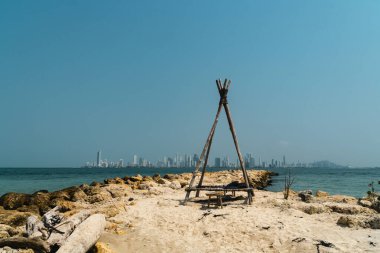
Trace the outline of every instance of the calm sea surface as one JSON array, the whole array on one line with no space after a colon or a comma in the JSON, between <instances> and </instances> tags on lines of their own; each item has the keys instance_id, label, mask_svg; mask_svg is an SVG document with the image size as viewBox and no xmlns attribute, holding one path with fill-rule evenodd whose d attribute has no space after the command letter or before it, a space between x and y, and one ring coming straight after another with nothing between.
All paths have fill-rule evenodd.
<instances>
[{"instance_id":1,"label":"calm sea surface","mask_svg":"<svg viewBox=\"0 0 380 253\"><path fill-rule=\"evenodd\" d=\"M178 168L163 169L161 168L125 168L121 169L113 168L18 168L0 168L0 195L9 192L17 192L32 193L38 190L44 189L52 191L75 185L79 185L85 183L90 183L94 181L102 181L107 178L120 177L138 174L146 175L174 173L190 172L194 169ZM319 168L293 168L291 170L296 179L293 189L298 190L310 189L327 191L331 194L343 194L358 197L363 197L369 189L368 185L371 181L375 181L375 189L379 191L380 187L377 183L380 179L380 168L347 168L341 169ZM267 188L268 190L275 191L282 191L283 187L283 181L286 169L280 168L276 168L271 170L280 174L273 178L273 185ZM209 171L214 171L218 169L209 169Z\"/></svg>"}]
</instances>

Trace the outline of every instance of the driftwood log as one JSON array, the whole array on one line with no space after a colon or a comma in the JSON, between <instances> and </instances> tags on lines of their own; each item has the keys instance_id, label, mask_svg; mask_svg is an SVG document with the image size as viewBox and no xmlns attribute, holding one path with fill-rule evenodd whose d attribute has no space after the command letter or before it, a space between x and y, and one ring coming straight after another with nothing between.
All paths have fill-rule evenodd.
<instances>
[{"instance_id":1,"label":"driftwood log","mask_svg":"<svg viewBox=\"0 0 380 253\"><path fill-rule=\"evenodd\" d=\"M105 216L101 214L94 214L82 222L74 231L64 242L57 252L58 253L85 253L97 242L100 237L101 233L104 231L106 224Z\"/></svg>"},{"instance_id":2,"label":"driftwood log","mask_svg":"<svg viewBox=\"0 0 380 253\"><path fill-rule=\"evenodd\" d=\"M50 252L50 249L48 244L44 241L38 238L33 238L15 237L17 238L12 238L0 239L0 248L8 246L9 247L16 249L31 249L35 251L33 252L40 253L45 253Z\"/></svg>"},{"instance_id":3,"label":"driftwood log","mask_svg":"<svg viewBox=\"0 0 380 253\"><path fill-rule=\"evenodd\" d=\"M50 235L47 240L48 244L55 248L59 248L71 234L76 228L79 224L80 224L90 216L90 212L88 211L82 211L66 219L63 219L61 223L55 226L56 230L52 231ZM61 231L59 232L56 231Z\"/></svg>"}]
</instances>

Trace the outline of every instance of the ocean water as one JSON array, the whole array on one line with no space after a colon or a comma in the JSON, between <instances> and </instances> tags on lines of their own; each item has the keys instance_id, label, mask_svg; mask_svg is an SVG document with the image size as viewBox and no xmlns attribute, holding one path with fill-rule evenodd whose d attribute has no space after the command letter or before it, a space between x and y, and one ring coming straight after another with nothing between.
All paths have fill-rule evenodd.
<instances>
[{"instance_id":1,"label":"ocean water","mask_svg":"<svg viewBox=\"0 0 380 253\"><path fill-rule=\"evenodd\" d=\"M15 192L32 193L38 190L45 190L52 191L75 185L79 185L85 183L89 184L94 181L102 181L107 178L129 176L139 174L146 175L174 173L193 172L192 168L97 168L0 168L0 195L9 192ZM307 189L328 191L331 194L340 194L349 195L357 197L363 197L369 189L368 184L374 180L375 190L380 191L380 186L378 182L380 179L380 168L343 168L339 169L323 168L292 168L291 171L295 178L295 182L292 189L297 190L302 190ZM279 173L279 176L273 177L273 184L266 189L272 191L282 191L284 186L284 176L288 169L280 168L273 168L272 171ZM211 168L207 171L215 171L219 169Z\"/></svg>"}]
</instances>

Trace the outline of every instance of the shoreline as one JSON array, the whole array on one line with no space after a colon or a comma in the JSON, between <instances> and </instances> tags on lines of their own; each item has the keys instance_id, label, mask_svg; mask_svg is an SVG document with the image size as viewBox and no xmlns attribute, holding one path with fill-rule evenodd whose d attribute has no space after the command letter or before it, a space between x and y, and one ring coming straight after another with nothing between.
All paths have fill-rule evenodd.
<instances>
[{"instance_id":1,"label":"shoreline","mask_svg":"<svg viewBox=\"0 0 380 253\"><path fill-rule=\"evenodd\" d=\"M186 206L180 205L185 196L184 190L190 179L192 173L169 174L162 177L157 175L151 177L138 175L129 177L105 179L103 183L95 182L89 185L74 186L50 193L41 191L33 194L9 194L0 198L0 223L4 225L0 231L2 238L18 237L22 236L26 220L31 214L39 217L55 206L61 206L64 217L71 217L82 210L91 210L91 213L99 213L104 215L107 221L105 231L100 238L97 247L109 247L114 252L123 252L122 248L138 249L142 252L166 252L165 247L170 246L170 252L205 252L205 248L212 252L233 251L240 248L253 252L261 247L254 242L265 238L265 242L272 240L272 244L263 243L265 252L276 252L286 248L315 250L318 239L331 242L334 246L331 250L340 249L337 252L347 249L347 244L354 248L370 251L380 248L380 215L364 201L359 204L359 200L353 197L340 195L330 196L324 192L302 198L299 193L292 192L288 200L284 200L281 192L272 192L264 190L256 190L252 206L244 205L239 197L232 201L227 201L222 209L206 208L207 198L203 195L198 199L192 198ZM241 179L241 170L229 171L207 172L205 176L205 184L216 183L222 184ZM271 172L270 171L248 171L256 186L262 188L268 186L272 176ZM348 236L355 234L361 241L360 245L342 238L336 241L323 237L321 233L318 238L313 236L320 230L335 238L334 233L342 233ZM204 224L194 231L195 235L191 237L188 231L192 224ZM230 233L231 226L236 228L237 237L226 239ZM371 241L379 246L371 246L369 242L363 244L367 239L364 235L371 234ZM301 239L294 241L297 237L290 239L288 235L299 235ZM246 242L239 241L238 237L246 237L250 235ZM313 224L314 228L303 231L308 227L308 223ZM150 239L150 245L140 238ZM184 240L184 245L177 245L179 240ZM200 246L194 246L192 242L197 242ZM198 251L192 251L192 247L197 247ZM224 245L225 249L220 247L216 245ZM248 228L242 225L249 224ZM212 218L207 214L212 214ZM300 226L295 224L305 224ZM271 237L268 232L272 232Z\"/></svg>"}]
</instances>

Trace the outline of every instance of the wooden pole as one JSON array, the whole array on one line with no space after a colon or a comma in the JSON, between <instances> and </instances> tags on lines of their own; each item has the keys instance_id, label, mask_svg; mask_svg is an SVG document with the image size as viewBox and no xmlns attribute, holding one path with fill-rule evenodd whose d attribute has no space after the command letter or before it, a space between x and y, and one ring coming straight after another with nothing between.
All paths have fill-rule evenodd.
<instances>
[{"instance_id":1,"label":"wooden pole","mask_svg":"<svg viewBox=\"0 0 380 253\"><path fill-rule=\"evenodd\" d=\"M198 184L198 188L200 188L202 185L208 161L209 154L211 149L213 137L214 137L215 130L215 128L211 137L209 145L207 151L205 159L203 166L202 173ZM199 197L199 190L197 190L196 193L196 197ZM219 104L220 109L222 106L221 101ZM218 109L219 111L219 108Z\"/></svg>"},{"instance_id":2,"label":"wooden pole","mask_svg":"<svg viewBox=\"0 0 380 253\"><path fill-rule=\"evenodd\" d=\"M192 178L189 184L189 188L191 188L194 183L196 176L197 172L198 173L200 166L210 142L216 127L220 113L222 108L222 104L220 103L218 107L217 114L216 113L215 119L213 125L211 129L205 145L201 154L199 161L197 162L195 171L193 173ZM190 196L190 191L187 191L184 203L185 205Z\"/></svg>"}]
</instances>

